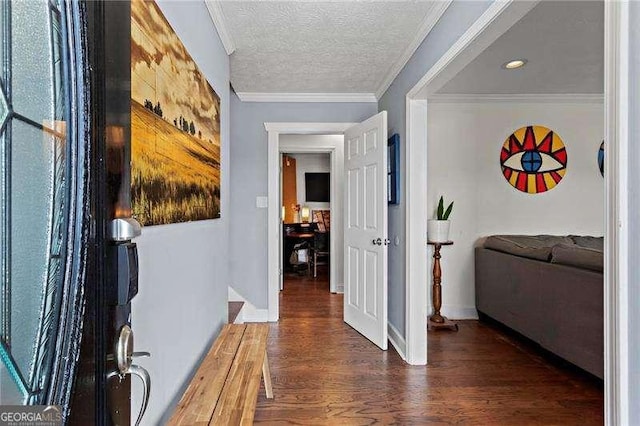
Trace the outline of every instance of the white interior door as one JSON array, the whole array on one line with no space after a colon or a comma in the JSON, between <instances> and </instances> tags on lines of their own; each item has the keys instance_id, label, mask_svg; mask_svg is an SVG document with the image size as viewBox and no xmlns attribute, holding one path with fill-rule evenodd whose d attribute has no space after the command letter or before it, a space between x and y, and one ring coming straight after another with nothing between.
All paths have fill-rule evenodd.
<instances>
[{"instance_id":1,"label":"white interior door","mask_svg":"<svg viewBox=\"0 0 640 426\"><path fill-rule=\"evenodd\" d=\"M387 113L384 111L345 131L345 138L345 263L344 321L381 348L387 350L387 254L388 250L387 227Z\"/></svg>"}]
</instances>

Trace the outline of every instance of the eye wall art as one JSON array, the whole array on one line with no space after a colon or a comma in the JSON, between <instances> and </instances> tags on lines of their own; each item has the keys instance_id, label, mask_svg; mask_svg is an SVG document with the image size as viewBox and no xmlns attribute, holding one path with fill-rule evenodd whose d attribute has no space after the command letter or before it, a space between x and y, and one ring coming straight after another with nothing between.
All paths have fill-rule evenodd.
<instances>
[{"instance_id":1,"label":"eye wall art","mask_svg":"<svg viewBox=\"0 0 640 426\"><path fill-rule=\"evenodd\" d=\"M511 134L506 140L501 150L500 157L500 162L505 179L516 189L525 193L534 194L545 192L555 187L565 176L567 163L567 154L565 146L559 135L546 127L534 125L520 128Z\"/></svg>"},{"instance_id":2,"label":"eye wall art","mask_svg":"<svg viewBox=\"0 0 640 426\"><path fill-rule=\"evenodd\" d=\"M605 149L605 144L604 140L603 140L599 148L597 156L597 160L599 169L602 176L604 177L604 173Z\"/></svg>"}]
</instances>

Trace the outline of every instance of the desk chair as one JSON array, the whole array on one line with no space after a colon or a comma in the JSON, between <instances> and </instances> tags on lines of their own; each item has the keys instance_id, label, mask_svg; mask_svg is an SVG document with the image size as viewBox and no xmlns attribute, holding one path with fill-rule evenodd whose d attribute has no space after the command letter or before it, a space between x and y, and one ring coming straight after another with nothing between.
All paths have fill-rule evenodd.
<instances>
[{"instance_id":1,"label":"desk chair","mask_svg":"<svg viewBox=\"0 0 640 426\"><path fill-rule=\"evenodd\" d=\"M314 278L318 277L317 276L317 265L327 265L329 262L329 253L330 255L329 246L329 231L325 232L315 231L314 234L313 244L311 248ZM318 258L323 258L326 260L319 263Z\"/></svg>"},{"instance_id":2,"label":"desk chair","mask_svg":"<svg viewBox=\"0 0 640 426\"><path fill-rule=\"evenodd\" d=\"M306 271L310 276L311 272L312 254L311 255L312 248L310 247L308 242L304 241L305 242L298 243L294 245L289 261L292 266L299 272L302 265L306 266Z\"/></svg>"}]
</instances>

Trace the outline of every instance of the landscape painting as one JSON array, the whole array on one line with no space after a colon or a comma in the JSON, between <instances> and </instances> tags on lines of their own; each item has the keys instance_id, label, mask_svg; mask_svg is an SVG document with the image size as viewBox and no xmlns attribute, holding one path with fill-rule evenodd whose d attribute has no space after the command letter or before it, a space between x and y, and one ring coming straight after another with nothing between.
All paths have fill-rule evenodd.
<instances>
[{"instance_id":1,"label":"landscape painting","mask_svg":"<svg viewBox=\"0 0 640 426\"><path fill-rule=\"evenodd\" d=\"M220 99L199 69L154 1L134 0L131 4L131 153L132 210L135 218L144 225L155 225L220 218Z\"/></svg>"}]
</instances>

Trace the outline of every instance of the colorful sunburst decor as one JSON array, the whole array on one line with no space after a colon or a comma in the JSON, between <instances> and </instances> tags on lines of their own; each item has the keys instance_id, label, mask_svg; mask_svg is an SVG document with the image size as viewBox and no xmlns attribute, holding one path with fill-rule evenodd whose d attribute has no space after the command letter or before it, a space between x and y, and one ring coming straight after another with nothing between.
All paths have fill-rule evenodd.
<instances>
[{"instance_id":1,"label":"colorful sunburst decor","mask_svg":"<svg viewBox=\"0 0 640 426\"><path fill-rule=\"evenodd\" d=\"M501 150L500 159L503 174L506 180L514 187L520 191L531 194L542 193L555 187L566 174L567 156L565 146L561 138L551 130L543 126L527 126L517 130L507 138Z\"/></svg>"}]
</instances>

